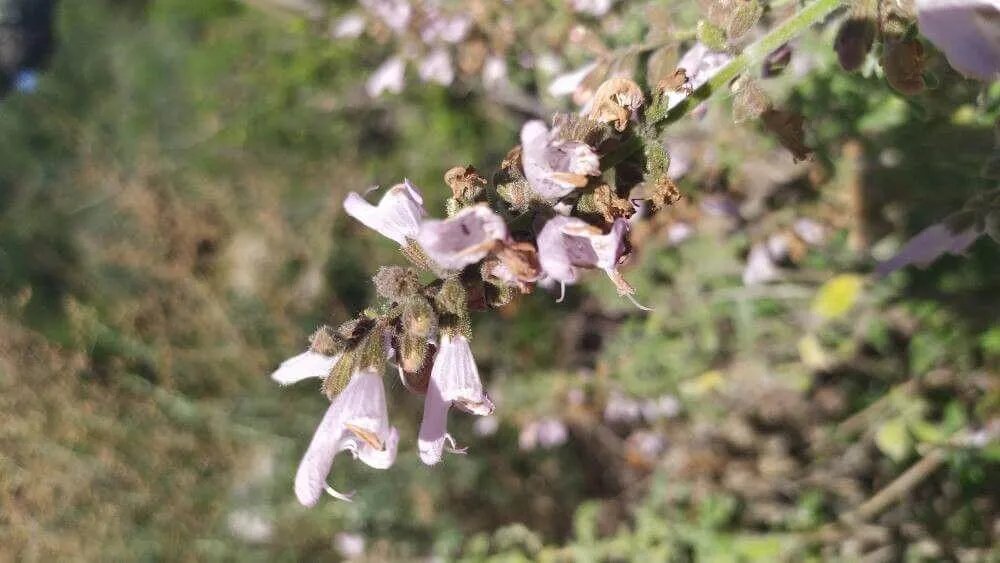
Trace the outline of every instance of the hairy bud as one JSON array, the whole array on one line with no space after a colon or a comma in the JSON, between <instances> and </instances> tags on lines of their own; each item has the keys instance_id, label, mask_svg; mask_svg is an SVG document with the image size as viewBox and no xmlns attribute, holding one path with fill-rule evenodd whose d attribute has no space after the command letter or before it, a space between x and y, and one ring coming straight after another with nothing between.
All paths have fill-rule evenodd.
<instances>
[{"instance_id":1,"label":"hairy bud","mask_svg":"<svg viewBox=\"0 0 1000 563\"><path fill-rule=\"evenodd\" d=\"M321 392L327 396L331 400L341 393L347 386L353 373L354 363L354 351L345 351L331 369L321 386Z\"/></svg>"},{"instance_id":2,"label":"hairy bud","mask_svg":"<svg viewBox=\"0 0 1000 563\"><path fill-rule=\"evenodd\" d=\"M401 319L403 332L408 335L418 336L424 339L430 338L436 330L438 322L437 315L428 300L418 295L413 295L404 304Z\"/></svg>"},{"instance_id":3,"label":"hairy bud","mask_svg":"<svg viewBox=\"0 0 1000 563\"><path fill-rule=\"evenodd\" d=\"M419 288L419 280L417 272L411 268L395 266L381 266L373 278L377 294L392 301L399 301L416 293Z\"/></svg>"},{"instance_id":4,"label":"hairy bud","mask_svg":"<svg viewBox=\"0 0 1000 563\"><path fill-rule=\"evenodd\" d=\"M374 320L364 317L360 317L345 322L338 327L336 331L337 336L344 340L349 342L358 340L368 334L374 326Z\"/></svg>"},{"instance_id":5,"label":"hairy bud","mask_svg":"<svg viewBox=\"0 0 1000 563\"><path fill-rule=\"evenodd\" d=\"M458 316L465 316L467 312L467 292L458 279L454 278L447 279L435 297L436 302L440 309L450 314Z\"/></svg>"},{"instance_id":6,"label":"hairy bud","mask_svg":"<svg viewBox=\"0 0 1000 563\"><path fill-rule=\"evenodd\" d=\"M721 52L726 50L728 45L725 33L721 28L705 20L701 20L697 23L696 30L696 36L699 41L713 51Z\"/></svg>"},{"instance_id":7,"label":"hairy bud","mask_svg":"<svg viewBox=\"0 0 1000 563\"><path fill-rule=\"evenodd\" d=\"M763 13L763 6L756 0L737 0L737 1L726 26L726 35L730 41L740 38L748 32L758 21Z\"/></svg>"},{"instance_id":8,"label":"hairy bud","mask_svg":"<svg viewBox=\"0 0 1000 563\"><path fill-rule=\"evenodd\" d=\"M344 342L331 326L323 325L312 334L310 338L310 350L325 356L334 356L339 353L344 349Z\"/></svg>"},{"instance_id":9,"label":"hairy bud","mask_svg":"<svg viewBox=\"0 0 1000 563\"><path fill-rule=\"evenodd\" d=\"M611 78L603 83L594 95L593 108L590 115L595 121L603 123L614 123L615 129L620 132L625 130L632 114L640 109L645 101L644 96L640 88L634 81L624 78Z\"/></svg>"},{"instance_id":10,"label":"hairy bud","mask_svg":"<svg viewBox=\"0 0 1000 563\"><path fill-rule=\"evenodd\" d=\"M400 366L404 372L410 373L419 372L424 365L429 347L427 338L411 334L405 334L401 336L400 351Z\"/></svg>"},{"instance_id":11,"label":"hairy bud","mask_svg":"<svg viewBox=\"0 0 1000 563\"><path fill-rule=\"evenodd\" d=\"M876 24L872 18L855 16L847 19L840 25L834 44L840 66L846 71L851 72L857 70L862 64L873 45L876 34Z\"/></svg>"}]
</instances>

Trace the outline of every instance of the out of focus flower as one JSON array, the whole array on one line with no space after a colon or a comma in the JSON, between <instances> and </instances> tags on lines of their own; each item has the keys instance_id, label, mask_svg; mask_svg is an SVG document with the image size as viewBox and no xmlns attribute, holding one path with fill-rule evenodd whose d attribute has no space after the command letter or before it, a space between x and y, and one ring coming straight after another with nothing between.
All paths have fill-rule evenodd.
<instances>
[{"instance_id":1,"label":"out of focus flower","mask_svg":"<svg viewBox=\"0 0 1000 563\"><path fill-rule=\"evenodd\" d=\"M604 16L612 7L616 0L568 0L572 10L578 13L582 13L597 17Z\"/></svg>"},{"instance_id":2,"label":"out of focus flower","mask_svg":"<svg viewBox=\"0 0 1000 563\"><path fill-rule=\"evenodd\" d=\"M422 219L426 214L421 193L408 179L403 184L399 184L388 190L377 205L370 204L359 194L355 192L349 193L344 202L344 211L368 227L393 240L403 247L407 244L407 239L416 238Z\"/></svg>"},{"instance_id":3,"label":"out of focus flower","mask_svg":"<svg viewBox=\"0 0 1000 563\"><path fill-rule=\"evenodd\" d=\"M806 218L802 218L795 221L793 229L796 235L809 245L818 245L822 243L825 237L825 230L823 226L814 220Z\"/></svg>"},{"instance_id":4,"label":"out of focus flower","mask_svg":"<svg viewBox=\"0 0 1000 563\"><path fill-rule=\"evenodd\" d=\"M507 81L508 73L507 63L502 57L496 56L490 56L484 61L482 72L482 79L485 86L490 87L498 85Z\"/></svg>"},{"instance_id":5,"label":"out of focus flower","mask_svg":"<svg viewBox=\"0 0 1000 563\"><path fill-rule=\"evenodd\" d=\"M328 356L314 351L308 350L283 362L276 371L272 373L271 378L281 385L289 385L310 377L325 378L341 356Z\"/></svg>"},{"instance_id":6,"label":"out of focus flower","mask_svg":"<svg viewBox=\"0 0 1000 563\"><path fill-rule=\"evenodd\" d=\"M597 60L578 68L555 77L549 85L548 92L552 96L557 97L569 95L574 93L584 80L598 65Z\"/></svg>"},{"instance_id":7,"label":"out of focus flower","mask_svg":"<svg viewBox=\"0 0 1000 563\"><path fill-rule=\"evenodd\" d=\"M974 225L961 229L954 230L949 226L940 222L925 229L915 236L893 257L877 265L874 272L877 277L883 277L897 270L910 265L915 265L921 268L925 268L945 254L962 254L983 234L984 230Z\"/></svg>"},{"instance_id":8,"label":"out of focus flower","mask_svg":"<svg viewBox=\"0 0 1000 563\"><path fill-rule=\"evenodd\" d=\"M399 57L391 57L382 63L368 79L366 82L365 88L368 95L373 98L380 97L384 92L397 93L402 91L404 85L405 71L405 62Z\"/></svg>"},{"instance_id":9,"label":"out of focus flower","mask_svg":"<svg viewBox=\"0 0 1000 563\"><path fill-rule=\"evenodd\" d=\"M482 417L476 420L473 426L473 430L476 435L483 437L492 436L498 431L500 424L499 417L492 415L488 416Z\"/></svg>"},{"instance_id":10,"label":"out of focus flower","mask_svg":"<svg viewBox=\"0 0 1000 563\"><path fill-rule=\"evenodd\" d=\"M987 81L1000 79L1000 0L916 0L919 30L943 52L952 66L966 76Z\"/></svg>"},{"instance_id":11,"label":"out of focus flower","mask_svg":"<svg viewBox=\"0 0 1000 563\"><path fill-rule=\"evenodd\" d=\"M451 57L447 49L442 47L434 50L421 60L419 64L418 71L421 80L425 82L437 83L444 86L448 86L454 81L455 75Z\"/></svg>"},{"instance_id":12,"label":"out of focus flower","mask_svg":"<svg viewBox=\"0 0 1000 563\"><path fill-rule=\"evenodd\" d=\"M757 285L773 281L781 276L780 270L766 243L758 243L751 248L742 277L744 285L749 286Z\"/></svg>"},{"instance_id":13,"label":"out of focus flower","mask_svg":"<svg viewBox=\"0 0 1000 563\"><path fill-rule=\"evenodd\" d=\"M600 174L600 166L599 159L592 147L583 142L559 140L557 129L550 131L543 121L537 120L526 122L521 131L522 151L521 155L524 172L532 190L545 201L553 202L588 183L588 176L596 176Z\"/></svg>"},{"instance_id":14,"label":"out of focus flower","mask_svg":"<svg viewBox=\"0 0 1000 563\"><path fill-rule=\"evenodd\" d=\"M462 15L456 15L448 16L435 9L428 9L424 15L425 20L420 31L421 39L429 45L440 41L447 43L454 44L462 41L467 35L473 23L469 18Z\"/></svg>"},{"instance_id":15,"label":"out of focus flower","mask_svg":"<svg viewBox=\"0 0 1000 563\"><path fill-rule=\"evenodd\" d=\"M613 423L632 423L638 420L642 413L639 402L618 392L612 392L607 399L603 413L603 417L606 422Z\"/></svg>"},{"instance_id":16,"label":"out of focus flower","mask_svg":"<svg viewBox=\"0 0 1000 563\"><path fill-rule=\"evenodd\" d=\"M407 0L359 0L360 5L366 10L384 23L388 27L396 32L402 32L407 26L410 20L412 13L412 8Z\"/></svg>"},{"instance_id":17,"label":"out of focus flower","mask_svg":"<svg viewBox=\"0 0 1000 563\"><path fill-rule=\"evenodd\" d=\"M649 422L655 422L660 419L676 417L680 412L681 408L681 404L678 398L673 395L667 394L656 399L652 399L644 401L640 408L643 418Z\"/></svg>"},{"instance_id":18,"label":"out of focus flower","mask_svg":"<svg viewBox=\"0 0 1000 563\"><path fill-rule=\"evenodd\" d=\"M227 519L227 524L232 534L246 541L258 543L267 541L272 537L274 529L273 523L266 519L260 514L245 509L242 509L231 512Z\"/></svg>"},{"instance_id":19,"label":"out of focus flower","mask_svg":"<svg viewBox=\"0 0 1000 563\"><path fill-rule=\"evenodd\" d=\"M365 18L358 14L352 13L344 16L333 23L330 33L334 38L343 39L355 38L359 36L364 32L366 25Z\"/></svg>"},{"instance_id":20,"label":"out of focus flower","mask_svg":"<svg viewBox=\"0 0 1000 563\"><path fill-rule=\"evenodd\" d=\"M299 466L295 481L296 496L303 505L311 506L316 503L324 490L330 495L343 500L350 500L350 496L337 491L326 482L335 456L340 452L347 450L357 459L375 469L387 469L394 463L398 444L398 431L389 425L382 377L374 368L355 370L348 385L333 401L323 418Z\"/></svg>"},{"instance_id":21,"label":"out of focus flower","mask_svg":"<svg viewBox=\"0 0 1000 563\"><path fill-rule=\"evenodd\" d=\"M415 238L428 257L435 263L445 269L459 270L482 259L501 241L507 237L507 228L502 218L485 205L480 204L465 208L450 219L423 221Z\"/></svg>"},{"instance_id":22,"label":"out of focus flower","mask_svg":"<svg viewBox=\"0 0 1000 563\"><path fill-rule=\"evenodd\" d=\"M550 449L563 444L568 438L568 430L565 424L558 418L549 417L536 421L531 421L521 429L519 436L519 446L522 451L531 451L537 448Z\"/></svg>"},{"instance_id":23,"label":"out of focus flower","mask_svg":"<svg viewBox=\"0 0 1000 563\"><path fill-rule=\"evenodd\" d=\"M364 535L344 532L340 532L334 536L333 541L334 548L340 556L346 559L352 559L361 557L365 552L366 543Z\"/></svg>"},{"instance_id":24,"label":"out of focus flower","mask_svg":"<svg viewBox=\"0 0 1000 563\"><path fill-rule=\"evenodd\" d=\"M454 440L447 432L447 415L452 405L478 416L487 416L493 414L494 406L484 390L467 337L442 331L438 352L435 359L425 400L423 418L420 428L418 445L420 457L425 464L432 465L441 461L446 445L452 453L464 453L456 445Z\"/></svg>"},{"instance_id":25,"label":"out of focus flower","mask_svg":"<svg viewBox=\"0 0 1000 563\"><path fill-rule=\"evenodd\" d=\"M687 222L677 222L670 224L667 228L667 238L669 245L674 246L678 245L689 238L694 234L694 229Z\"/></svg>"}]
</instances>

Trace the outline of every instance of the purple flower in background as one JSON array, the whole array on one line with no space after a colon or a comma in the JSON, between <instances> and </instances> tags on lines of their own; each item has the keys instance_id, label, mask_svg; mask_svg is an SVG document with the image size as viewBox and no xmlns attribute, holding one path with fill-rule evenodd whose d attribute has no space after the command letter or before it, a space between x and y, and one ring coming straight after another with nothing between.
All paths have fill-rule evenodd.
<instances>
[{"instance_id":1,"label":"purple flower in background","mask_svg":"<svg viewBox=\"0 0 1000 563\"><path fill-rule=\"evenodd\" d=\"M519 437L519 448L523 451L531 451L537 448L550 449L561 445L567 441L569 434L565 424L561 419L549 417L536 421L532 421L522 428Z\"/></svg>"},{"instance_id":2,"label":"purple flower in background","mask_svg":"<svg viewBox=\"0 0 1000 563\"><path fill-rule=\"evenodd\" d=\"M421 39L426 44L433 44L439 41L452 44L460 43L467 35L472 26L472 21L467 17L460 15L448 16L433 8L426 8L424 16L425 20L420 30Z\"/></svg>"},{"instance_id":3,"label":"purple flower in background","mask_svg":"<svg viewBox=\"0 0 1000 563\"><path fill-rule=\"evenodd\" d=\"M598 65L597 61L593 61L577 69L559 75L553 79L548 88L548 93L555 97L566 96L574 93L584 80Z\"/></svg>"},{"instance_id":4,"label":"purple flower in background","mask_svg":"<svg viewBox=\"0 0 1000 563\"><path fill-rule=\"evenodd\" d=\"M426 214L421 193L408 179L403 184L399 184L388 190L377 205L372 205L356 192L349 193L344 202L344 208L347 213L368 227L393 240L401 246L405 246L408 240L416 237L422 219Z\"/></svg>"},{"instance_id":5,"label":"purple flower in background","mask_svg":"<svg viewBox=\"0 0 1000 563\"><path fill-rule=\"evenodd\" d=\"M276 371L272 373L271 378L281 385L289 385L310 377L325 378L339 359L339 355L329 356L310 350L308 350L283 362Z\"/></svg>"},{"instance_id":6,"label":"purple flower in background","mask_svg":"<svg viewBox=\"0 0 1000 563\"><path fill-rule=\"evenodd\" d=\"M916 0L919 30L945 54L951 66L966 76L987 81L1000 79L1000 0Z\"/></svg>"},{"instance_id":7,"label":"purple flower in background","mask_svg":"<svg viewBox=\"0 0 1000 563\"><path fill-rule=\"evenodd\" d=\"M612 7L616 0L568 0L571 7L574 12L586 14L597 17L604 16Z\"/></svg>"},{"instance_id":8,"label":"purple flower in background","mask_svg":"<svg viewBox=\"0 0 1000 563\"><path fill-rule=\"evenodd\" d=\"M335 21L331 26L330 33L334 38L343 39L358 38L364 31L366 26L366 22L363 16L355 13L350 13Z\"/></svg>"},{"instance_id":9,"label":"purple flower in background","mask_svg":"<svg viewBox=\"0 0 1000 563\"><path fill-rule=\"evenodd\" d=\"M548 277L562 284L572 284L578 281L581 269L601 268L611 275L616 269L627 249L626 238L629 228L627 220L617 218L609 232L605 234L599 229L578 218L558 216L549 220L538 235L539 260L543 271Z\"/></svg>"},{"instance_id":10,"label":"purple flower in background","mask_svg":"<svg viewBox=\"0 0 1000 563\"><path fill-rule=\"evenodd\" d=\"M772 281L781 277L781 272L775 261L767 243L758 243L752 247L748 255L746 266L743 273L742 278L744 285L749 286L758 285Z\"/></svg>"},{"instance_id":11,"label":"purple flower in background","mask_svg":"<svg viewBox=\"0 0 1000 563\"><path fill-rule=\"evenodd\" d=\"M396 94L402 91L404 86L405 70L405 62L399 57L391 57L382 63L368 79L365 85L366 93L373 98L377 98L385 92L390 92Z\"/></svg>"},{"instance_id":12,"label":"purple flower in background","mask_svg":"<svg viewBox=\"0 0 1000 563\"><path fill-rule=\"evenodd\" d=\"M484 258L495 246L497 242L507 238L507 228L502 218L485 205L475 205L464 209L451 218L444 220L427 220L420 224L416 239L428 257L443 269L459 270Z\"/></svg>"},{"instance_id":13,"label":"purple flower in background","mask_svg":"<svg viewBox=\"0 0 1000 563\"><path fill-rule=\"evenodd\" d=\"M489 416L494 412L494 406L484 390L467 337L446 333L441 336L438 353L435 359L425 400L423 418L420 428L418 445L420 457L425 464L434 465L442 459L446 444L452 453L465 453L458 449L453 438L447 432L447 415L452 405L478 416Z\"/></svg>"},{"instance_id":14,"label":"purple flower in background","mask_svg":"<svg viewBox=\"0 0 1000 563\"><path fill-rule=\"evenodd\" d=\"M908 265L915 265L921 268L925 268L946 253L957 254L962 254L983 234L984 229L973 225L957 232L943 223L937 223L925 229L908 241L900 251L893 257L877 265L874 272L877 277L883 277Z\"/></svg>"},{"instance_id":15,"label":"purple flower in background","mask_svg":"<svg viewBox=\"0 0 1000 563\"><path fill-rule=\"evenodd\" d=\"M389 425L382 377L376 370L368 368L356 371L344 391L334 399L323 418L300 464L295 480L295 494L304 506L312 506L317 502L324 490L333 497L343 500L350 500L350 496L339 492L326 483L335 455L347 449L358 460L376 469L387 469L395 462L398 444L398 431Z\"/></svg>"},{"instance_id":16,"label":"purple flower in background","mask_svg":"<svg viewBox=\"0 0 1000 563\"><path fill-rule=\"evenodd\" d=\"M400 32L404 30L410 21L412 13L412 8L407 0L359 0L360 5L367 11L374 16L379 19L387 26L395 32Z\"/></svg>"},{"instance_id":17,"label":"purple flower in background","mask_svg":"<svg viewBox=\"0 0 1000 563\"><path fill-rule=\"evenodd\" d=\"M550 131L543 121L535 120L526 123L521 130L522 160L525 175L533 191L546 201L554 202L577 188L585 186L589 180L587 176L597 176L601 173L599 159L592 147L583 142L558 140L558 129Z\"/></svg>"},{"instance_id":18,"label":"purple flower in background","mask_svg":"<svg viewBox=\"0 0 1000 563\"><path fill-rule=\"evenodd\" d=\"M488 56L484 63L482 71L482 78L484 85L488 87L501 85L507 81L508 75L508 69L506 61L502 57L496 56Z\"/></svg>"},{"instance_id":19,"label":"purple flower in background","mask_svg":"<svg viewBox=\"0 0 1000 563\"><path fill-rule=\"evenodd\" d=\"M444 48L438 48L430 53L420 61L418 69L419 76L422 81L439 84L443 86L449 86L454 80L455 76L450 53Z\"/></svg>"}]
</instances>

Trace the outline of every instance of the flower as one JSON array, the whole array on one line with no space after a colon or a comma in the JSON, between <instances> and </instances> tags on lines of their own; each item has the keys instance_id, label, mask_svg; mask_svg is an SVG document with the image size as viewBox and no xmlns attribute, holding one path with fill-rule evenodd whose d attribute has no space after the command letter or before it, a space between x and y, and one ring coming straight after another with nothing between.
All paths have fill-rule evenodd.
<instances>
[{"instance_id":1,"label":"flower","mask_svg":"<svg viewBox=\"0 0 1000 563\"><path fill-rule=\"evenodd\" d=\"M480 204L465 208L448 220L428 220L421 223L415 239L430 259L444 269L459 270L482 259L493 249L497 242L507 238L507 228L502 218L485 205Z\"/></svg>"},{"instance_id":2,"label":"flower","mask_svg":"<svg viewBox=\"0 0 1000 563\"><path fill-rule=\"evenodd\" d=\"M446 332L441 335L438 353L434 361L425 401L423 419L420 427L418 444L420 457L425 464L432 465L441 461L446 442L453 453L463 453L456 446L453 438L447 432L447 414L452 405L473 414L486 417L494 412L494 405L485 392L471 350L468 339L461 335Z\"/></svg>"},{"instance_id":3,"label":"flower","mask_svg":"<svg viewBox=\"0 0 1000 563\"><path fill-rule=\"evenodd\" d=\"M581 13L597 17L604 16L609 11L616 0L569 0L569 4L574 12Z\"/></svg>"},{"instance_id":4,"label":"flower","mask_svg":"<svg viewBox=\"0 0 1000 563\"><path fill-rule=\"evenodd\" d=\"M943 52L952 66L964 75L987 81L1000 79L1000 0L916 0L919 30Z\"/></svg>"},{"instance_id":5,"label":"flower","mask_svg":"<svg viewBox=\"0 0 1000 563\"><path fill-rule=\"evenodd\" d=\"M344 202L344 208L347 213L368 227L393 240L402 246L406 246L408 239L415 238L419 229L421 220L426 214L420 192L408 179L403 184L399 184L388 190L377 205L372 205L356 192L349 193Z\"/></svg>"},{"instance_id":6,"label":"flower","mask_svg":"<svg viewBox=\"0 0 1000 563\"><path fill-rule=\"evenodd\" d=\"M324 490L333 497L343 500L350 500L350 495L341 494L326 483L334 458L340 452L346 450L372 468L387 469L394 463L398 445L398 430L389 425L382 376L373 367L355 371L350 382L341 394L336 397L326 412L300 464L295 479L295 492L298 499L304 506L311 506L316 503Z\"/></svg>"},{"instance_id":7,"label":"flower","mask_svg":"<svg viewBox=\"0 0 1000 563\"><path fill-rule=\"evenodd\" d=\"M496 56L489 56L483 64L482 75L483 84L488 87L501 86L507 82L508 74L507 62L502 57Z\"/></svg>"},{"instance_id":8,"label":"flower","mask_svg":"<svg viewBox=\"0 0 1000 563\"><path fill-rule=\"evenodd\" d=\"M412 13L412 8L407 0L360 0L359 2L364 9L379 19L387 26L395 32L400 32L404 30L409 23Z\"/></svg>"},{"instance_id":9,"label":"flower","mask_svg":"<svg viewBox=\"0 0 1000 563\"><path fill-rule=\"evenodd\" d=\"M607 235L599 229L578 218L558 216L549 220L538 235L539 260L543 271L547 276L562 284L572 284L578 281L581 269L601 268L611 275L626 252L625 238L629 230L628 222L624 219L616 219Z\"/></svg>"},{"instance_id":10,"label":"flower","mask_svg":"<svg viewBox=\"0 0 1000 563\"><path fill-rule=\"evenodd\" d=\"M703 43L698 42L683 55L676 66L685 71L687 79L687 87L682 91L666 91L668 98L666 108L671 109L683 101L690 93L699 88L707 82L733 59L732 55L713 51Z\"/></svg>"},{"instance_id":11,"label":"flower","mask_svg":"<svg viewBox=\"0 0 1000 563\"><path fill-rule=\"evenodd\" d=\"M335 21L331 26L330 34L335 38L354 38L358 37L364 32L366 25L366 21L361 15L354 13L350 13Z\"/></svg>"},{"instance_id":12,"label":"flower","mask_svg":"<svg viewBox=\"0 0 1000 563\"><path fill-rule=\"evenodd\" d=\"M533 191L546 201L553 202L588 183L588 176L600 176L600 166L599 159L593 148L583 142L558 140L558 129L549 130L545 123L539 120L526 122L521 132L522 153L521 157L525 175Z\"/></svg>"},{"instance_id":13,"label":"flower","mask_svg":"<svg viewBox=\"0 0 1000 563\"><path fill-rule=\"evenodd\" d=\"M548 88L548 92L551 96L558 97L573 94L580 86L583 82L598 65L597 61L593 61L571 71L559 75L553 79Z\"/></svg>"},{"instance_id":14,"label":"flower","mask_svg":"<svg viewBox=\"0 0 1000 563\"><path fill-rule=\"evenodd\" d=\"M368 95L373 98L376 98L386 91L396 94L402 91L404 86L405 70L405 62L399 57L391 57L382 63L368 79L365 85L365 89Z\"/></svg>"},{"instance_id":15,"label":"flower","mask_svg":"<svg viewBox=\"0 0 1000 563\"><path fill-rule=\"evenodd\" d=\"M308 350L283 362L276 371L272 372L271 379L282 385L289 385L310 377L324 378L328 375L339 359L341 355L328 356L312 350Z\"/></svg>"},{"instance_id":16,"label":"flower","mask_svg":"<svg viewBox=\"0 0 1000 563\"><path fill-rule=\"evenodd\" d=\"M448 86L454 81L455 75L450 54L443 48L437 48L421 60L419 64L418 71L420 79L424 82L436 83L444 86Z\"/></svg>"},{"instance_id":17,"label":"flower","mask_svg":"<svg viewBox=\"0 0 1000 563\"><path fill-rule=\"evenodd\" d=\"M878 264L875 269L875 276L880 279L895 271L912 264L924 269L946 253L961 255L984 233L984 228L976 225L967 226L963 228L954 228L946 223L942 222L927 227L907 242L899 252L889 259Z\"/></svg>"}]
</instances>

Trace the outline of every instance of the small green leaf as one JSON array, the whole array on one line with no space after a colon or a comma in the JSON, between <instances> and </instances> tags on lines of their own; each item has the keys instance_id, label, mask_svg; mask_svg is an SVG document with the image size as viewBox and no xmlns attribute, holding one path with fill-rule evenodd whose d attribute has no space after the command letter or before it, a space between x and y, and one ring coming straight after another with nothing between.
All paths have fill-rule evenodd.
<instances>
[{"instance_id":1,"label":"small green leaf","mask_svg":"<svg viewBox=\"0 0 1000 563\"><path fill-rule=\"evenodd\" d=\"M875 442L877 446L882 452L893 460L899 462L903 460L910 454L912 447L912 439L908 431L906 419L902 417L896 417L882 424L878 430L875 437Z\"/></svg>"}]
</instances>

